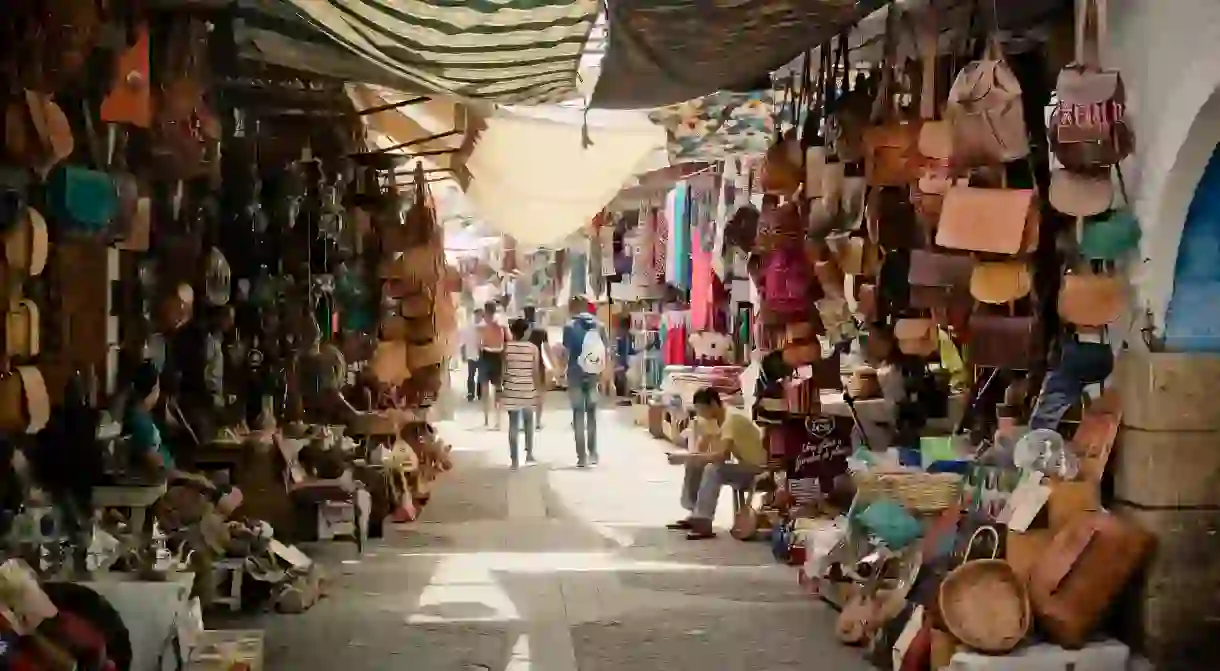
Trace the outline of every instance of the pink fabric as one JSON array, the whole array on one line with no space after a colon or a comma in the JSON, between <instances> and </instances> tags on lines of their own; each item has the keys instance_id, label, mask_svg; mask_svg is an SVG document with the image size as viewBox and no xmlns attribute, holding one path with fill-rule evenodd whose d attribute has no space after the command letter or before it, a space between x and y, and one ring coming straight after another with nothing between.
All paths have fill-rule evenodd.
<instances>
[{"instance_id":1,"label":"pink fabric","mask_svg":"<svg viewBox=\"0 0 1220 671\"><path fill-rule=\"evenodd\" d=\"M687 330L685 326L671 326L666 333L663 355L665 365L687 365L686 354Z\"/></svg>"},{"instance_id":2,"label":"pink fabric","mask_svg":"<svg viewBox=\"0 0 1220 671\"><path fill-rule=\"evenodd\" d=\"M710 318L713 298L711 253L701 249L700 241L701 233L697 230L692 230L692 284L690 294L692 330L697 332L711 330Z\"/></svg>"}]
</instances>

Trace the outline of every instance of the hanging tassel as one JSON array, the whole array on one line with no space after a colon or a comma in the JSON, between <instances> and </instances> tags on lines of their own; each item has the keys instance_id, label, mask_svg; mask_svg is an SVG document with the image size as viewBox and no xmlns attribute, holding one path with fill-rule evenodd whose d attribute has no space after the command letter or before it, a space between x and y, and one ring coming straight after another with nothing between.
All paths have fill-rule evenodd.
<instances>
[{"instance_id":1,"label":"hanging tassel","mask_svg":"<svg viewBox=\"0 0 1220 671\"><path fill-rule=\"evenodd\" d=\"M581 137L582 148L586 149L592 146L593 143L589 134L588 121L589 108L587 105L583 113L583 117Z\"/></svg>"}]
</instances>

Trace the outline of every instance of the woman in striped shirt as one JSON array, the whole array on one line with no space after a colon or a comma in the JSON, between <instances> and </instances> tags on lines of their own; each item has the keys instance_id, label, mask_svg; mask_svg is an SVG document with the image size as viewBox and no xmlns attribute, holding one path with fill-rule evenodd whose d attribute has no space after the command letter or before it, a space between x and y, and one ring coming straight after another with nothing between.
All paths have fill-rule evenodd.
<instances>
[{"instance_id":1,"label":"woman in striped shirt","mask_svg":"<svg viewBox=\"0 0 1220 671\"><path fill-rule=\"evenodd\" d=\"M509 325L513 340L505 345L504 355L503 381L499 396L509 416L509 443L512 468L518 468L518 431L525 431L526 463L535 462L533 452L534 430L534 411L542 384L539 349L526 339L530 324L523 319L516 319Z\"/></svg>"}]
</instances>

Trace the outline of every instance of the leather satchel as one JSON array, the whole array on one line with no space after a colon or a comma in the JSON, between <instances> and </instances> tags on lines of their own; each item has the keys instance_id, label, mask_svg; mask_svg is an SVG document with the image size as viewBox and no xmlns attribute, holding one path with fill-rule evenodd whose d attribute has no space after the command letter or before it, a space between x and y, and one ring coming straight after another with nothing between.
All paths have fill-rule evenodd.
<instances>
[{"instance_id":1,"label":"leather satchel","mask_svg":"<svg viewBox=\"0 0 1220 671\"><path fill-rule=\"evenodd\" d=\"M40 275L46 267L50 244L49 231L44 218L38 211L31 207L25 207L16 224L3 233L4 255L8 268L31 277Z\"/></svg>"},{"instance_id":2,"label":"leather satchel","mask_svg":"<svg viewBox=\"0 0 1220 671\"><path fill-rule=\"evenodd\" d=\"M1124 83L1118 70L1103 69L1098 58L1099 45L1106 42L1108 14L1107 0L1082 0L1077 3L1076 30L1076 60L1060 72L1056 87L1058 103L1051 119L1050 137L1052 149L1061 163L1070 170L1092 170L1116 165L1132 152L1135 140L1133 131L1126 121L1126 99Z\"/></svg>"},{"instance_id":3,"label":"leather satchel","mask_svg":"<svg viewBox=\"0 0 1220 671\"><path fill-rule=\"evenodd\" d=\"M1154 548L1155 538L1148 532L1110 513L1094 512L1077 516L1056 534L1047 550L1041 554L1030 573L1029 588L1033 609L1040 627L1054 643L1070 648L1084 647L1129 581L1141 567Z\"/></svg>"},{"instance_id":4,"label":"leather satchel","mask_svg":"<svg viewBox=\"0 0 1220 671\"><path fill-rule=\"evenodd\" d=\"M1057 170L1053 173L1048 193L1048 201L1058 211L1075 217L1087 217L1097 215L1111 209L1114 193L1109 170L1102 171L1080 172L1065 170Z\"/></svg>"},{"instance_id":5,"label":"leather satchel","mask_svg":"<svg viewBox=\"0 0 1220 671\"><path fill-rule=\"evenodd\" d=\"M913 356L926 357L931 356L939 350L939 336L936 324L932 319L920 318L897 319L894 326L894 335L897 341L897 346L902 353Z\"/></svg>"},{"instance_id":6,"label":"leather satchel","mask_svg":"<svg viewBox=\"0 0 1220 671\"><path fill-rule=\"evenodd\" d=\"M957 185L950 188L945 198L935 239L936 245L950 249L1008 255L1014 255L1036 250L1039 234L1040 214L1035 191L1028 189L981 188Z\"/></svg>"},{"instance_id":7,"label":"leather satchel","mask_svg":"<svg viewBox=\"0 0 1220 671\"><path fill-rule=\"evenodd\" d=\"M16 366L15 371L0 379L0 430L16 433L20 432L35 434L42 430L50 420L51 408L45 381L39 369L32 366Z\"/></svg>"},{"instance_id":8,"label":"leather satchel","mask_svg":"<svg viewBox=\"0 0 1220 671\"><path fill-rule=\"evenodd\" d=\"M970 316L967 358L971 365L1011 370L1029 370L1039 355L1038 321L1033 317L996 315L976 312Z\"/></svg>"},{"instance_id":9,"label":"leather satchel","mask_svg":"<svg viewBox=\"0 0 1220 671\"><path fill-rule=\"evenodd\" d=\"M48 183L48 200L56 220L65 226L69 233L86 237L98 237L106 234L119 212L119 195L113 177L105 172L73 166L61 166L54 171Z\"/></svg>"},{"instance_id":10,"label":"leather satchel","mask_svg":"<svg viewBox=\"0 0 1220 671\"><path fill-rule=\"evenodd\" d=\"M27 90L5 107L5 148L7 156L16 164L33 170L44 176L58 163L72 154L74 150L74 142L71 127L63 111L49 94Z\"/></svg>"},{"instance_id":11,"label":"leather satchel","mask_svg":"<svg viewBox=\"0 0 1220 671\"><path fill-rule=\"evenodd\" d=\"M974 262L969 256L922 250L912 250L910 256L910 266L908 278L911 285L920 286L955 288L964 288L968 286L973 272Z\"/></svg>"},{"instance_id":12,"label":"leather satchel","mask_svg":"<svg viewBox=\"0 0 1220 671\"><path fill-rule=\"evenodd\" d=\"M370 360L369 367L374 376L383 383L395 386L401 384L411 377L407 364L407 346L405 342L399 341L380 341L377 346Z\"/></svg>"},{"instance_id":13,"label":"leather satchel","mask_svg":"<svg viewBox=\"0 0 1220 671\"><path fill-rule=\"evenodd\" d=\"M435 297L431 291L421 291L402 297L400 304L400 313L405 317L422 317L432 315L435 308Z\"/></svg>"},{"instance_id":14,"label":"leather satchel","mask_svg":"<svg viewBox=\"0 0 1220 671\"><path fill-rule=\"evenodd\" d=\"M127 124L146 129L151 127L153 114L150 81L150 40L148 24L142 24L136 27L136 38L133 44L117 56L113 83L109 92L101 104L100 117L103 122Z\"/></svg>"},{"instance_id":15,"label":"leather satchel","mask_svg":"<svg viewBox=\"0 0 1220 671\"><path fill-rule=\"evenodd\" d=\"M1010 304L1028 295L1032 287L1032 278L1026 263L1018 261L1004 261L1000 262L980 262L974 266L970 279L969 286L971 296L980 302L995 305Z\"/></svg>"},{"instance_id":16,"label":"leather satchel","mask_svg":"<svg viewBox=\"0 0 1220 671\"><path fill-rule=\"evenodd\" d=\"M877 93L872 118L874 124L864 131L865 158L865 177L870 187L907 187L918 178L923 159L919 151L920 121L902 119L896 104L895 70L897 65L895 55L896 48L895 29L899 11L895 9L887 13L883 63L882 82Z\"/></svg>"},{"instance_id":17,"label":"leather satchel","mask_svg":"<svg viewBox=\"0 0 1220 671\"><path fill-rule=\"evenodd\" d=\"M794 149L799 156L799 142L795 129L791 129L769 149L765 156L761 170L760 183L765 193L784 196L791 196L800 188L804 172L799 160L793 161Z\"/></svg>"},{"instance_id":18,"label":"leather satchel","mask_svg":"<svg viewBox=\"0 0 1220 671\"><path fill-rule=\"evenodd\" d=\"M1117 321L1121 316L1126 304L1125 294L1123 284L1117 276L1084 272L1070 272L1064 275L1057 303L1058 313L1064 320L1077 326L1090 327L1101 327Z\"/></svg>"},{"instance_id":19,"label":"leather satchel","mask_svg":"<svg viewBox=\"0 0 1220 671\"><path fill-rule=\"evenodd\" d=\"M40 352L40 312L37 305L30 299L20 299L11 304L6 316L5 329L5 349L7 356L17 358L26 358L37 357Z\"/></svg>"},{"instance_id":20,"label":"leather satchel","mask_svg":"<svg viewBox=\"0 0 1220 671\"><path fill-rule=\"evenodd\" d=\"M1030 150L1024 118L1021 87L1017 78L1005 61L1000 44L994 36L989 41L982 59L970 63L958 73L950 92L945 114L951 128L953 165L972 166L1005 163L1026 157Z\"/></svg>"},{"instance_id":21,"label":"leather satchel","mask_svg":"<svg viewBox=\"0 0 1220 671\"><path fill-rule=\"evenodd\" d=\"M889 250L917 248L922 245L923 237L917 221L914 208L910 202L908 189L888 188L876 188L870 194L866 216L869 238L882 248Z\"/></svg>"}]
</instances>

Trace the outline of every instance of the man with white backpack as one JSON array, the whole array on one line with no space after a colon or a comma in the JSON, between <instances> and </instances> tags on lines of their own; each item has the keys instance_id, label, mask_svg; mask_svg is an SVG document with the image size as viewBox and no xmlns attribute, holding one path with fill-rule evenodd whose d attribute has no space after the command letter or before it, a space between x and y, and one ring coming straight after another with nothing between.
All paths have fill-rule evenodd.
<instances>
[{"instance_id":1,"label":"man with white backpack","mask_svg":"<svg viewBox=\"0 0 1220 671\"><path fill-rule=\"evenodd\" d=\"M567 358L567 390L571 404L578 462L578 467L583 468L590 464L596 465L598 461L596 415L599 396L599 384L608 366L608 354L604 329L590 310L590 303L583 296L573 296L569 302L569 312L571 319L563 331L563 343Z\"/></svg>"}]
</instances>

